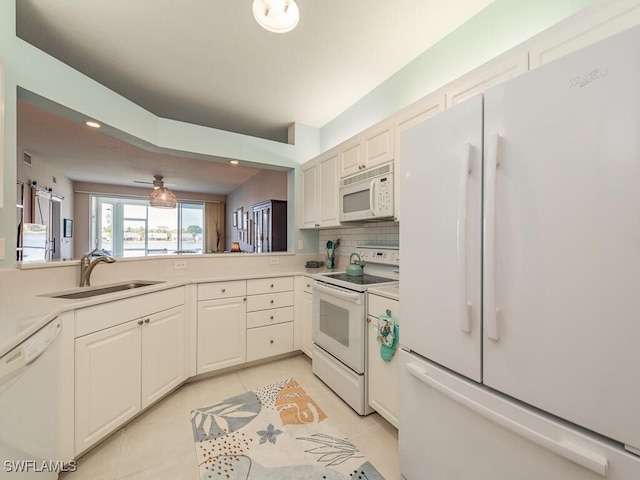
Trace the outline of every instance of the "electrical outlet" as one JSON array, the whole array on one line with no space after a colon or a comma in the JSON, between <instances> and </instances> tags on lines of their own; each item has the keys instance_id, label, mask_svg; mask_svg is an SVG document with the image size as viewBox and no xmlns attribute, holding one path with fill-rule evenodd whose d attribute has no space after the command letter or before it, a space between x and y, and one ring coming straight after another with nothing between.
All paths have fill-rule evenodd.
<instances>
[{"instance_id":1,"label":"electrical outlet","mask_svg":"<svg viewBox=\"0 0 640 480\"><path fill-rule=\"evenodd\" d=\"M270 263L271 265L275 265L279 264L279 258L275 257L271 257L270 259Z\"/></svg>"},{"instance_id":2,"label":"electrical outlet","mask_svg":"<svg viewBox=\"0 0 640 480\"><path fill-rule=\"evenodd\" d=\"M303 250L304 248L304 243L302 239L301 239L299 240L298 241L298 250Z\"/></svg>"},{"instance_id":3,"label":"electrical outlet","mask_svg":"<svg viewBox=\"0 0 640 480\"><path fill-rule=\"evenodd\" d=\"M182 260L184 261L174 261L174 269L186 269L187 267L187 265L186 261Z\"/></svg>"}]
</instances>

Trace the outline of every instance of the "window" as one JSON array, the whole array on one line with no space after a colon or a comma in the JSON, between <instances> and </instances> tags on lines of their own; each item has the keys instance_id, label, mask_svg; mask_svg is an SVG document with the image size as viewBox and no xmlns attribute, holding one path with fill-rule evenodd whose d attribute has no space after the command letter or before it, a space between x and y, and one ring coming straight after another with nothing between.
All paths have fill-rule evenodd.
<instances>
[{"instance_id":1,"label":"window","mask_svg":"<svg viewBox=\"0 0 640 480\"><path fill-rule=\"evenodd\" d=\"M92 201L93 220L92 225L92 244L116 257L129 257L183 253L202 253L204 248L204 205L196 203L179 203L176 209L161 209L149 207L147 200L93 196Z\"/></svg>"}]
</instances>

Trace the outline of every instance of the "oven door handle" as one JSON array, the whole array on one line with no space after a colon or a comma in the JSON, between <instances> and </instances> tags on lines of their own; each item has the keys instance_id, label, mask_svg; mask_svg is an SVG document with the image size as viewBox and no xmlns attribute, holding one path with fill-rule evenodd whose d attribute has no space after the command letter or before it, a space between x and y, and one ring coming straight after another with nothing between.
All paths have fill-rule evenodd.
<instances>
[{"instance_id":1,"label":"oven door handle","mask_svg":"<svg viewBox=\"0 0 640 480\"><path fill-rule=\"evenodd\" d=\"M329 286L318 282L314 282L313 287L314 290L323 293L356 302L361 300L361 293L352 292L335 287Z\"/></svg>"}]
</instances>

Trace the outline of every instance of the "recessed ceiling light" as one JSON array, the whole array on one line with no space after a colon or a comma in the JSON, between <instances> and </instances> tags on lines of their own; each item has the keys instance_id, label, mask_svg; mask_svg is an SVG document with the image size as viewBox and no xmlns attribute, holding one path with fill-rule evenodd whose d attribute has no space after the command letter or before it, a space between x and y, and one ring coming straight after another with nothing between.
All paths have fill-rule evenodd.
<instances>
[{"instance_id":1,"label":"recessed ceiling light","mask_svg":"<svg viewBox=\"0 0 640 480\"><path fill-rule=\"evenodd\" d=\"M86 123L85 124L90 127L95 128L99 128L102 126L97 122L89 120L88 120L84 122Z\"/></svg>"},{"instance_id":2,"label":"recessed ceiling light","mask_svg":"<svg viewBox=\"0 0 640 480\"><path fill-rule=\"evenodd\" d=\"M239 162L238 160L230 160L230 164L236 165L240 163Z\"/></svg>"},{"instance_id":3,"label":"recessed ceiling light","mask_svg":"<svg viewBox=\"0 0 640 480\"><path fill-rule=\"evenodd\" d=\"M295 0L253 0L253 15L257 22L264 28L269 31L276 33L285 33L294 29L298 23L299 19L299 9Z\"/></svg>"}]
</instances>

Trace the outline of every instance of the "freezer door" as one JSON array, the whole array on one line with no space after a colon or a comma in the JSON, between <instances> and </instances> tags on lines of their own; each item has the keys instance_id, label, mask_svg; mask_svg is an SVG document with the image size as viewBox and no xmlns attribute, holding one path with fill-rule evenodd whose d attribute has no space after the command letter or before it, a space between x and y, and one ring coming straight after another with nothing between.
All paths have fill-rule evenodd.
<instances>
[{"instance_id":1,"label":"freezer door","mask_svg":"<svg viewBox=\"0 0 640 480\"><path fill-rule=\"evenodd\" d=\"M405 351L400 351L400 406L399 455L401 473L406 480L439 479L508 480L627 480L640 478L640 459L614 444L567 426L545 415L511 401L459 376L446 371Z\"/></svg>"},{"instance_id":2,"label":"freezer door","mask_svg":"<svg viewBox=\"0 0 640 480\"><path fill-rule=\"evenodd\" d=\"M638 378L640 326L639 315L640 221L640 30L631 30L489 90L485 96L484 285L484 382L497 390L629 446L640 448L640 382Z\"/></svg>"},{"instance_id":3,"label":"freezer door","mask_svg":"<svg viewBox=\"0 0 640 480\"><path fill-rule=\"evenodd\" d=\"M404 132L400 138L402 151L400 188L402 221L400 225L400 236L402 256L402 303L403 332L400 341L406 347L434 361L477 381L481 381L481 293L480 289L481 267L482 107L482 97L478 96L437 115Z\"/></svg>"}]
</instances>

